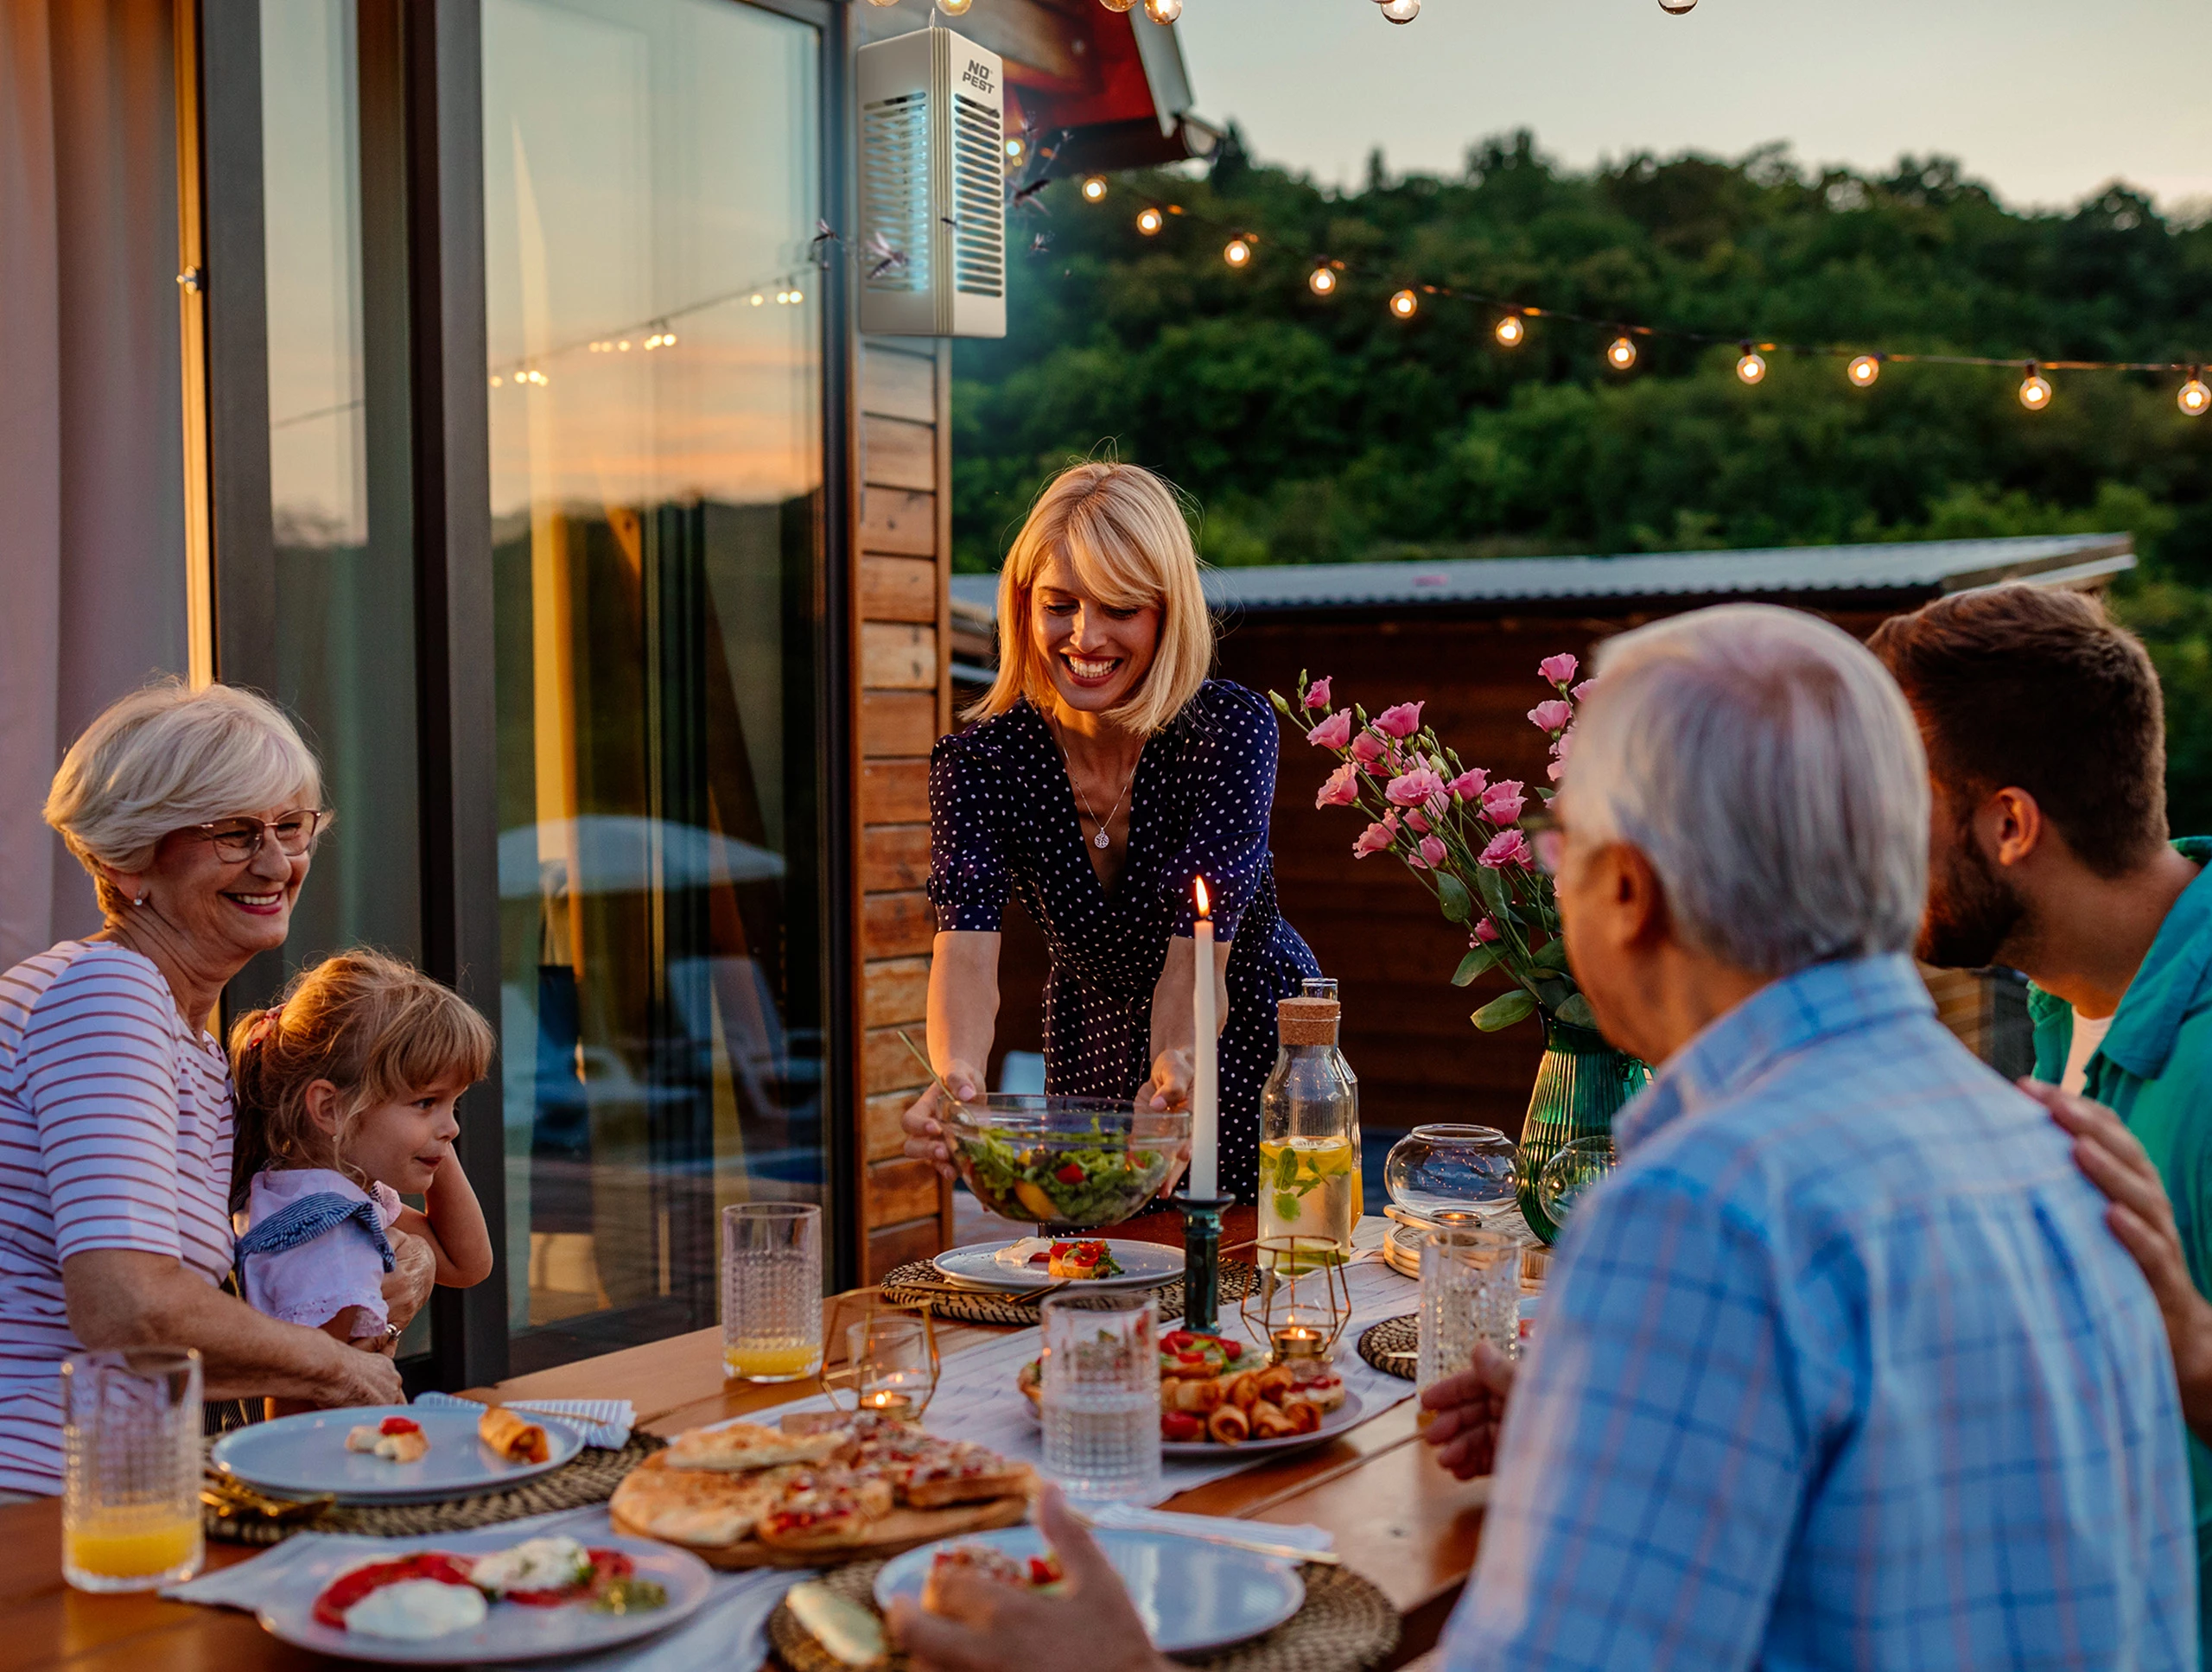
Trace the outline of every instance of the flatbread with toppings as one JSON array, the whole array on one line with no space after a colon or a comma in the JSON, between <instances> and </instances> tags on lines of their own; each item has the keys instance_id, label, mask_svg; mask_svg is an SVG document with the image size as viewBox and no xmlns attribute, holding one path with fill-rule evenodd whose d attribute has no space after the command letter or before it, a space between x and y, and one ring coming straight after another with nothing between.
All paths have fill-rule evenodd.
<instances>
[{"instance_id":1,"label":"flatbread with toppings","mask_svg":"<svg viewBox=\"0 0 2212 1672\"><path fill-rule=\"evenodd\" d=\"M617 1486L609 1510L618 1529L683 1545L717 1567L818 1566L822 1560L884 1556L957 1534L1016 1524L1025 1518L1035 1478L1030 1470L973 1442L950 1442L901 1424L865 1415L842 1427L804 1435L755 1428L779 1441L830 1441L827 1456L818 1463L745 1469L689 1465L687 1458L735 1455L704 1444L719 1430L688 1434L635 1469ZM743 1442L747 1455L784 1453L755 1438Z\"/></svg>"},{"instance_id":2,"label":"flatbread with toppings","mask_svg":"<svg viewBox=\"0 0 2212 1672\"><path fill-rule=\"evenodd\" d=\"M682 1468L741 1472L785 1465L823 1464L831 1460L852 1442L849 1430L833 1428L810 1434L794 1434L745 1421L719 1427L689 1431L678 1436L668 1448L671 1462Z\"/></svg>"}]
</instances>

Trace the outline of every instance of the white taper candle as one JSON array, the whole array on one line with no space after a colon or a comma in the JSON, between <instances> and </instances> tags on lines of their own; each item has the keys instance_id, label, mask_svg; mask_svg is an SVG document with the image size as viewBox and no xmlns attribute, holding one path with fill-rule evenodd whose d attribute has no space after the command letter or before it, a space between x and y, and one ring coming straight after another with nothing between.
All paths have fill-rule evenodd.
<instances>
[{"instance_id":1,"label":"white taper candle","mask_svg":"<svg viewBox=\"0 0 2212 1672\"><path fill-rule=\"evenodd\" d=\"M1192 1155L1188 1190L1193 1198L1211 1198L1217 1196L1217 1027L1215 984L1214 938L1207 890L1202 878L1196 882L1199 914L1194 924L1194 1067L1192 1096Z\"/></svg>"}]
</instances>

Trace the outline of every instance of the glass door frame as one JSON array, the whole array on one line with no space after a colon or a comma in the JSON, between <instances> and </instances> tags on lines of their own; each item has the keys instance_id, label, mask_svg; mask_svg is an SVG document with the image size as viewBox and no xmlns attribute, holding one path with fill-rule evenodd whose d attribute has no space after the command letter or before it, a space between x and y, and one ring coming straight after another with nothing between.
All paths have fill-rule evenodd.
<instances>
[{"instance_id":1,"label":"glass door frame","mask_svg":"<svg viewBox=\"0 0 2212 1672\"><path fill-rule=\"evenodd\" d=\"M363 279L366 314L386 325L367 346L368 398L404 404L406 429L381 425L412 496L423 963L497 1022L500 1014L493 628L485 289L480 10L477 0L359 0ZM260 0L176 0L193 28L201 283L205 447L215 677L264 690L276 688L276 560L270 486L260 80ZM857 956L852 556L858 515L857 324L847 262L836 245L821 273L824 523L817 588L817 738L824 941L823 1141L830 1287L849 1287L858 1269ZM848 0L721 0L784 15L819 30L823 220L832 228L852 226L855 29ZM474 1287L435 1292L429 1352L403 1364L411 1387L479 1387L505 1377L508 1364L508 1271ZM505 1247L504 1102L499 1065L461 1101L459 1152L482 1200L493 1246ZM233 1000L257 997L241 976Z\"/></svg>"}]
</instances>

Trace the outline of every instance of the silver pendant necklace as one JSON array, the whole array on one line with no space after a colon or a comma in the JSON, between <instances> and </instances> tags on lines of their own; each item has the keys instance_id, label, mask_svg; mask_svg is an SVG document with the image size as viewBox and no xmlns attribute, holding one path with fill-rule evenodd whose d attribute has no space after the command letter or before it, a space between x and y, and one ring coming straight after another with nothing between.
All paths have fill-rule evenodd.
<instances>
[{"instance_id":1,"label":"silver pendant necklace","mask_svg":"<svg viewBox=\"0 0 2212 1672\"><path fill-rule=\"evenodd\" d=\"M1108 827L1133 786L1135 772L1133 767L1105 820L1098 819L1074 773L1071 763L1059 738L1057 723L1051 728L1056 746L1059 749L1071 785L1084 812L1098 827L1096 834L1090 840L1096 849L1105 850L1110 847L1110 840Z\"/></svg>"}]
</instances>

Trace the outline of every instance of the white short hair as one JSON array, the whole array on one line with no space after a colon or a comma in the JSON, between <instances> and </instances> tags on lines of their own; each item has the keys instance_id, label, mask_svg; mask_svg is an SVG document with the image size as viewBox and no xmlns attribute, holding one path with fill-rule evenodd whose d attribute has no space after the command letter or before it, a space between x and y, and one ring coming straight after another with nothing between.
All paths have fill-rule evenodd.
<instances>
[{"instance_id":1,"label":"white short hair","mask_svg":"<svg viewBox=\"0 0 2212 1672\"><path fill-rule=\"evenodd\" d=\"M148 685L110 704L72 745L53 781L43 815L99 885L104 906L111 906L98 864L131 873L144 868L162 837L174 830L266 809L321 806L319 764L289 720L274 703L254 693L219 683L196 690L172 679Z\"/></svg>"},{"instance_id":2,"label":"white short hair","mask_svg":"<svg viewBox=\"0 0 2212 1672\"><path fill-rule=\"evenodd\" d=\"M1929 792L1922 740L1903 695L1873 655L1846 633L1810 615L1767 605L1729 605L1683 614L1610 639L1596 652L1597 686L1579 717L1561 800L1577 842L1623 841L1642 851L1657 874L1682 939L1745 970L1778 976L1828 959L1909 950L1922 914L1928 869Z\"/></svg>"}]
</instances>

